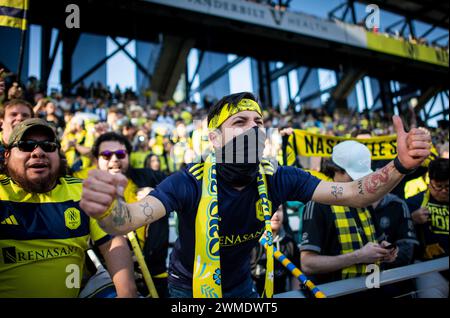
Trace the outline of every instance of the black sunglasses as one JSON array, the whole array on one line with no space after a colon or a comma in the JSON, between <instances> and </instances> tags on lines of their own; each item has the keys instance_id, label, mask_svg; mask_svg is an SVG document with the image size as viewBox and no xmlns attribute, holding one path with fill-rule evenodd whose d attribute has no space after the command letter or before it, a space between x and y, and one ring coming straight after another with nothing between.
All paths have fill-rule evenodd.
<instances>
[{"instance_id":1,"label":"black sunglasses","mask_svg":"<svg viewBox=\"0 0 450 318\"><path fill-rule=\"evenodd\" d=\"M29 140L25 141L19 141L10 146L10 148L17 147L20 151L25 152L30 152L34 151L37 147L39 147L45 152L53 152L57 150L60 146L58 143L49 141L40 141Z\"/></svg>"},{"instance_id":2,"label":"black sunglasses","mask_svg":"<svg viewBox=\"0 0 450 318\"><path fill-rule=\"evenodd\" d=\"M106 151L102 151L100 154L101 157L106 160L110 160L111 157L115 154L118 159L123 159L127 156L127 152L124 150L118 150L114 151L104 150Z\"/></svg>"}]
</instances>

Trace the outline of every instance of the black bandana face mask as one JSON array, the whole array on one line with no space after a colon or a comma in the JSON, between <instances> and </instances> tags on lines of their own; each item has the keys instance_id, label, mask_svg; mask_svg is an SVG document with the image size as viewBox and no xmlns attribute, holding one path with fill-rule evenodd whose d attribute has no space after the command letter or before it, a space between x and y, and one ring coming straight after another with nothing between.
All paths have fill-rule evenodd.
<instances>
[{"instance_id":1,"label":"black bandana face mask","mask_svg":"<svg viewBox=\"0 0 450 318\"><path fill-rule=\"evenodd\" d=\"M256 126L235 137L221 148L216 150L216 163L217 174L230 185L238 187L246 186L256 179L258 174L259 164L262 158L264 149L266 136L264 132Z\"/></svg>"}]
</instances>

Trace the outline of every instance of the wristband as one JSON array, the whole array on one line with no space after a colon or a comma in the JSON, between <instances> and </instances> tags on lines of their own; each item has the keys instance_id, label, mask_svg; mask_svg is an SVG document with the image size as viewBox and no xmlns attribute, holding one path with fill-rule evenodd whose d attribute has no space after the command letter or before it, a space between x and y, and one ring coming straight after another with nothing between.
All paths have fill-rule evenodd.
<instances>
[{"instance_id":1,"label":"wristband","mask_svg":"<svg viewBox=\"0 0 450 318\"><path fill-rule=\"evenodd\" d=\"M412 169L408 169L403 166L397 156L394 160L394 165L397 170L402 174L407 175L411 174L416 171L417 168Z\"/></svg>"},{"instance_id":2,"label":"wristband","mask_svg":"<svg viewBox=\"0 0 450 318\"><path fill-rule=\"evenodd\" d=\"M113 208L116 204L117 203L117 199L115 199L111 204L109 208L99 217L98 216L97 220L100 221L104 219L109 216L112 212Z\"/></svg>"}]
</instances>

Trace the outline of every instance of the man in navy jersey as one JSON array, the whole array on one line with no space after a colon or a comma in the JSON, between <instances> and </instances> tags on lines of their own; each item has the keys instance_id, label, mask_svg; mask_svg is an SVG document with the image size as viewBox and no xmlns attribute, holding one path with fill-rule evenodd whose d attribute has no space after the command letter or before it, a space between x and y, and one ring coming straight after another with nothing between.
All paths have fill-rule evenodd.
<instances>
[{"instance_id":1,"label":"man in navy jersey","mask_svg":"<svg viewBox=\"0 0 450 318\"><path fill-rule=\"evenodd\" d=\"M270 250L272 239L270 229L270 215L285 201L298 201L307 202L311 200L325 204L364 207L384 196L408 173L414 170L430 153L430 135L425 129L414 129L405 133L400 117L393 117L398 136L397 142L398 158L381 169L361 179L346 183L326 182L318 179L300 169L292 167L275 167L261 158L264 137L262 112L253 93L240 93L224 97L211 108L208 115L209 138L215 150L201 163L190 165L185 169L168 177L146 197L137 203L125 204L121 198L127 179L121 175L111 175L102 171L93 170L85 181L81 206L91 216L96 218L103 229L110 233L126 233L143 225L152 222L173 211L177 211L179 218L179 236L171 256L169 288L172 297L257 297L251 278L250 254L252 249L264 233ZM273 259L268 251L268 261L265 296L271 297L273 290Z\"/></svg>"}]
</instances>

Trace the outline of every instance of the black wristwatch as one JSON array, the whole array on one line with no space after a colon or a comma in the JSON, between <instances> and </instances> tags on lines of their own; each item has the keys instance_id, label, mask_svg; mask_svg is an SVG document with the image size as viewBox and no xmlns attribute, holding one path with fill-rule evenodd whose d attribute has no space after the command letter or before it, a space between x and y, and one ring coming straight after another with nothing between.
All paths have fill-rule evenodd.
<instances>
[{"instance_id":1,"label":"black wristwatch","mask_svg":"<svg viewBox=\"0 0 450 318\"><path fill-rule=\"evenodd\" d=\"M397 170L402 174L407 175L411 174L415 172L417 168L412 169L408 169L403 166L397 156L394 160L394 165Z\"/></svg>"}]
</instances>

